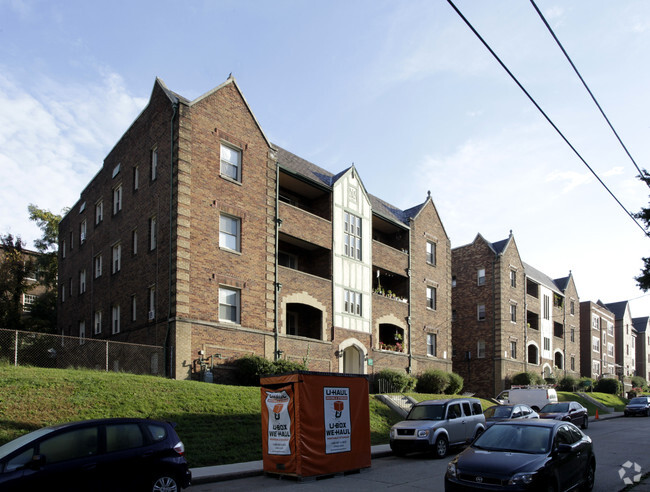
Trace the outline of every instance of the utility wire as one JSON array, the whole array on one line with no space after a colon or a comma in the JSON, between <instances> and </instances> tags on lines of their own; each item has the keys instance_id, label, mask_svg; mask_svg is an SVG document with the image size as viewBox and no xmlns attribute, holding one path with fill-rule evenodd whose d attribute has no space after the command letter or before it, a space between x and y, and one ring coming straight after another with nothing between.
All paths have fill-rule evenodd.
<instances>
[{"instance_id":1,"label":"utility wire","mask_svg":"<svg viewBox=\"0 0 650 492\"><path fill-rule=\"evenodd\" d=\"M540 10L536 5L534 0L529 0L556 42L579 78L587 91L598 108L612 131L630 159L639 173L640 176L643 176L643 173L626 147L595 97L573 62ZM650 187L650 183L646 184Z\"/></svg>"},{"instance_id":2,"label":"utility wire","mask_svg":"<svg viewBox=\"0 0 650 492\"><path fill-rule=\"evenodd\" d=\"M625 212L643 232L646 237L650 237L650 235L636 219L634 215L628 211L625 207L591 167L544 111L497 55L472 25L465 17L451 0L446 0L498 62L539 111L565 142L602 185L612 197Z\"/></svg>"}]
</instances>

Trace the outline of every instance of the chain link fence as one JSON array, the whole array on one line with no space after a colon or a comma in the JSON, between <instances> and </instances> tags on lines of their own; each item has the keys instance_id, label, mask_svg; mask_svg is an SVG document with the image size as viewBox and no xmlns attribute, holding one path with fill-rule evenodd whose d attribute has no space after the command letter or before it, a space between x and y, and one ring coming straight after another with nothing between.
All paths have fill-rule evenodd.
<instances>
[{"instance_id":1,"label":"chain link fence","mask_svg":"<svg viewBox=\"0 0 650 492\"><path fill-rule=\"evenodd\" d=\"M82 368L109 371L164 376L164 347L57 335L4 329L0 329L0 362L16 366L29 366L53 368Z\"/></svg>"}]
</instances>

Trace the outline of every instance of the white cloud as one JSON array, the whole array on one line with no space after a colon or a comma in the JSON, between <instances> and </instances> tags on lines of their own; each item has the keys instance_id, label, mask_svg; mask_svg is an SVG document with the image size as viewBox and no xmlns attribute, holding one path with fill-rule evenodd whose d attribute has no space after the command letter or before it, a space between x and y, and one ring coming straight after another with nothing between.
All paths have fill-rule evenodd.
<instances>
[{"instance_id":1,"label":"white cloud","mask_svg":"<svg viewBox=\"0 0 650 492\"><path fill-rule=\"evenodd\" d=\"M584 184L591 182L593 178L588 173L580 173L572 171L554 171L546 177L546 182L556 182L565 183L562 189L562 193L567 193Z\"/></svg>"},{"instance_id":2,"label":"white cloud","mask_svg":"<svg viewBox=\"0 0 650 492\"><path fill-rule=\"evenodd\" d=\"M606 177L618 175L622 175L624 172L624 168L621 166L616 166L607 171L603 173L602 172L602 176Z\"/></svg>"}]
</instances>

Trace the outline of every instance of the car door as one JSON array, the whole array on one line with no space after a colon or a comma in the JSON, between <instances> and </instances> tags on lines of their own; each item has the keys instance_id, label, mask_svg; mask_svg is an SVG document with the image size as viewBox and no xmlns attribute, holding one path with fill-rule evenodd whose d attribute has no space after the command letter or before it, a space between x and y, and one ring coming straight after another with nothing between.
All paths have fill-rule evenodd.
<instances>
[{"instance_id":1,"label":"car door","mask_svg":"<svg viewBox=\"0 0 650 492\"><path fill-rule=\"evenodd\" d=\"M465 420L460 403L450 403L447 408L447 416L446 427L449 437L449 443L457 443L464 442L466 439Z\"/></svg>"},{"instance_id":2,"label":"car door","mask_svg":"<svg viewBox=\"0 0 650 492\"><path fill-rule=\"evenodd\" d=\"M557 476L560 482L560 490L567 490L573 487L581 477L580 473L582 469L580 465L582 452L579 446L575 446L576 440L576 435L571 432L570 425L565 424L558 427L554 442L553 458L557 472ZM561 451L557 449L562 443L571 446L570 450Z\"/></svg>"},{"instance_id":3,"label":"car door","mask_svg":"<svg viewBox=\"0 0 650 492\"><path fill-rule=\"evenodd\" d=\"M134 483L149 477L150 471L146 463L152 454L147 446L147 442L141 426L136 422L115 422L107 423L104 427L106 448L104 457L100 465L101 475L108 490L122 490L138 485L142 487L144 483Z\"/></svg>"},{"instance_id":4,"label":"car door","mask_svg":"<svg viewBox=\"0 0 650 492\"><path fill-rule=\"evenodd\" d=\"M579 404L575 402L570 402L569 413L570 420L574 425L579 426L583 423L584 415L581 410L582 408Z\"/></svg>"}]
</instances>

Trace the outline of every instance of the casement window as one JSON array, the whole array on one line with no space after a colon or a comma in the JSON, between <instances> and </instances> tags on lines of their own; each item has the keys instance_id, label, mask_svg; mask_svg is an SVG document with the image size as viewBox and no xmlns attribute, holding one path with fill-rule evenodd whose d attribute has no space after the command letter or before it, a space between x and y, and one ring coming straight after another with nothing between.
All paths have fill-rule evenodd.
<instances>
[{"instance_id":1,"label":"casement window","mask_svg":"<svg viewBox=\"0 0 650 492\"><path fill-rule=\"evenodd\" d=\"M117 242L112 248L112 273L115 274L121 270L121 244Z\"/></svg>"},{"instance_id":2,"label":"casement window","mask_svg":"<svg viewBox=\"0 0 650 492\"><path fill-rule=\"evenodd\" d=\"M477 358L485 358L486 350L485 345L485 341L480 339L477 343Z\"/></svg>"},{"instance_id":3,"label":"casement window","mask_svg":"<svg viewBox=\"0 0 650 492\"><path fill-rule=\"evenodd\" d=\"M298 257L293 254L280 251L278 254L278 264L289 268L296 269L298 268Z\"/></svg>"},{"instance_id":4,"label":"casement window","mask_svg":"<svg viewBox=\"0 0 650 492\"><path fill-rule=\"evenodd\" d=\"M30 312L32 304L36 301L37 297L36 295L28 294L23 294L23 298L22 303L23 304L22 309L23 312Z\"/></svg>"},{"instance_id":5,"label":"casement window","mask_svg":"<svg viewBox=\"0 0 650 492\"><path fill-rule=\"evenodd\" d=\"M434 310L436 310L437 302L437 289L434 287L426 287L426 297L427 295L426 304L427 308Z\"/></svg>"},{"instance_id":6,"label":"casement window","mask_svg":"<svg viewBox=\"0 0 650 492\"><path fill-rule=\"evenodd\" d=\"M113 215L116 215L122 208L122 185L120 184L114 188L113 191Z\"/></svg>"},{"instance_id":7,"label":"casement window","mask_svg":"<svg viewBox=\"0 0 650 492\"><path fill-rule=\"evenodd\" d=\"M614 336L614 324L610 322L607 322L607 334L610 336ZM649 342L650 344L650 341Z\"/></svg>"},{"instance_id":8,"label":"casement window","mask_svg":"<svg viewBox=\"0 0 650 492\"><path fill-rule=\"evenodd\" d=\"M101 334L102 328L102 312L103 311L99 310L94 312L94 334Z\"/></svg>"},{"instance_id":9,"label":"casement window","mask_svg":"<svg viewBox=\"0 0 650 492\"><path fill-rule=\"evenodd\" d=\"M512 270L511 268L510 273L510 283L511 287L516 287L517 285L517 274L516 270Z\"/></svg>"},{"instance_id":10,"label":"casement window","mask_svg":"<svg viewBox=\"0 0 650 492\"><path fill-rule=\"evenodd\" d=\"M435 242L427 241L426 246L426 260L428 264L436 266L436 244Z\"/></svg>"},{"instance_id":11,"label":"casement window","mask_svg":"<svg viewBox=\"0 0 650 492\"><path fill-rule=\"evenodd\" d=\"M543 346L546 351L550 350L551 345L550 342L550 338L546 337L544 337L543 342Z\"/></svg>"},{"instance_id":12,"label":"casement window","mask_svg":"<svg viewBox=\"0 0 650 492\"><path fill-rule=\"evenodd\" d=\"M137 318L137 299L136 295L132 295L131 298L131 320L136 322Z\"/></svg>"},{"instance_id":13,"label":"casement window","mask_svg":"<svg viewBox=\"0 0 650 492\"><path fill-rule=\"evenodd\" d=\"M544 295L543 298L543 315L544 319L550 319L550 298L548 295Z\"/></svg>"},{"instance_id":14,"label":"casement window","mask_svg":"<svg viewBox=\"0 0 650 492\"><path fill-rule=\"evenodd\" d=\"M222 287L219 288L219 320L238 324L240 323L241 301L241 294L240 290L229 287Z\"/></svg>"},{"instance_id":15,"label":"casement window","mask_svg":"<svg viewBox=\"0 0 650 492\"><path fill-rule=\"evenodd\" d=\"M155 215L149 219L149 247L150 251L155 250L157 245L157 220Z\"/></svg>"},{"instance_id":16,"label":"casement window","mask_svg":"<svg viewBox=\"0 0 650 492\"><path fill-rule=\"evenodd\" d=\"M103 265L103 259L101 254L99 254L95 256L94 261L94 277L97 278L101 277L102 273Z\"/></svg>"},{"instance_id":17,"label":"casement window","mask_svg":"<svg viewBox=\"0 0 650 492\"><path fill-rule=\"evenodd\" d=\"M427 355L432 356L436 356L437 350L437 334L430 333L428 334L427 335Z\"/></svg>"},{"instance_id":18,"label":"casement window","mask_svg":"<svg viewBox=\"0 0 650 492\"><path fill-rule=\"evenodd\" d=\"M571 315L575 315L575 303L572 299L570 302L570 313Z\"/></svg>"},{"instance_id":19,"label":"casement window","mask_svg":"<svg viewBox=\"0 0 650 492\"><path fill-rule=\"evenodd\" d=\"M116 334L120 333L120 305L118 304L112 306L112 311L111 324L112 334Z\"/></svg>"},{"instance_id":20,"label":"casement window","mask_svg":"<svg viewBox=\"0 0 650 492\"><path fill-rule=\"evenodd\" d=\"M155 319L155 287L150 287L148 290L148 318L150 321Z\"/></svg>"},{"instance_id":21,"label":"casement window","mask_svg":"<svg viewBox=\"0 0 650 492\"><path fill-rule=\"evenodd\" d=\"M601 371L600 361L596 360L593 360L592 363L592 371L593 375L600 375Z\"/></svg>"},{"instance_id":22,"label":"casement window","mask_svg":"<svg viewBox=\"0 0 650 492\"><path fill-rule=\"evenodd\" d=\"M133 256L137 255L138 249L138 233L136 228L132 232L132 254Z\"/></svg>"},{"instance_id":23,"label":"casement window","mask_svg":"<svg viewBox=\"0 0 650 492\"><path fill-rule=\"evenodd\" d=\"M592 328L596 330L599 330L600 328L599 317L594 315L592 315Z\"/></svg>"},{"instance_id":24,"label":"casement window","mask_svg":"<svg viewBox=\"0 0 650 492\"><path fill-rule=\"evenodd\" d=\"M158 156L157 152L157 148L153 148L151 151L150 162L150 173L151 181L152 181L156 180L157 176Z\"/></svg>"},{"instance_id":25,"label":"casement window","mask_svg":"<svg viewBox=\"0 0 650 492\"><path fill-rule=\"evenodd\" d=\"M510 344L510 356L512 359L516 359L517 357L517 342L515 341L511 341Z\"/></svg>"},{"instance_id":26,"label":"casement window","mask_svg":"<svg viewBox=\"0 0 650 492\"><path fill-rule=\"evenodd\" d=\"M95 205L95 225L96 225L100 224L103 220L103 200L99 200Z\"/></svg>"},{"instance_id":27,"label":"casement window","mask_svg":"<svg viewBox=\"0 0 650 492\"><path fill-rule=\"evenodd\" d=\"M571 356L570 359L570 369L573 371L575 371L575 356Z\"/></svg>"},{"instance_id":28,"label":"casement window","mask_svg":"<svg viewBox=\"0 0 650 492\"><path fill-rule=\"evenodd\" d=\"M139 166L134 166L133 169L133 189L134 191L139 189Z\"/></svg>"},{"instance_id":29,"label":"casement window","mask_svg":"<svg viewBox=\"0 0 650 492\"><path fill-rule=\"evenodd\" d=\"M222 142L220 149L220 171L221 175L237 181L241 181L241 159L242 155L241 150L224 144Z\"/></svg>"},{"instance_id":30,"label":"casement window","mask_svg":"<svg viewBox=\"0 0 650 492\"><path fill-rule=\"evenodd\" d=\"M571 342L575 342L575 328L572 327L570 330L570 340Z\"/></svg>"},{"instance_id":31,"label":"casement window","mask_svg":"<svg viewBox=\"0 0 650 492\"><path fill-rule=\"evenodd\" d=\"M87 270L83 269L80 271L79 278L79 294L82 294L86 292L86 271Z\"/></svg>"},{"instance_id":32,"label":"casement window","mask_svg":"<svg viewBox=\"0 0 650 492\"><path fill-rule=\"evenodd\" d=\"M241 251L241 219L223 214L220 217L219 247L237 252Z\"/></svg>"},{"instance_id":33,"label":"casement window","mask_svg":"<svg viewBox=\"0 0 650 492\"><path fill-rule=\"evenodd\" d=\"M479 304L477 307L477 319L480 321L482 321L486 319L486 312L485 305L483 304Z\"/></svg>"},{"instance_id":34,"label":"casement window","mask_svg":"<svg viewBox=\"0 0 650 492\"><path fill-rule=\"evenodd\" d=\"M88 221L84 220L80 223L80 244L82 244L86 241L87 237L87 222Z\"/></svg>"},{"instance_id":35,"label":"casement window","mask_svg":"<svg viewBox=\"0 0 650 492\"><path fill-rule=\"evenodd\" d=\"M362 219L359 217L344 211L344 255L358 260L362 260Z\"/></svg>"},{"instance_id":36,"label":"casement window","mask_svg":"<svg viewBox=\"0 0 650 492\"><path fill-rule=\"evenodd\" d=\"M362 316L362 295L361 293L345 289L344 292L344 311L347 313L359 316Z\"/></svg>"},{"instance_id":37,"label":"casement window","mask_svg":"<svg viewBox=\"0 0 650 492\"><path fill-rule=\"evenodd\" d=\"M616 346L612 343L607 342L607 354L608 356L613 357L615 356L615 351L614 353L615 347Z\"/></svg>"},{"instance_id":38,"label":"casement window","mask_svg":"<svg viewBox=\"0 0 650 492\"><path fill-rule=\"evenodd\" d=\"M477 273L477 284L480 286L485 285L486 280L485 273L485 269L479 269Z\"/></svg>"},{"instance_id":39,"label":"casement window","mask_svg":"<svg viewBox=\"0 0 650 492\"><path fill-rule=\"evenodd\" d=\"M85 325L85 321L80 321L79 324L79 344L82 345L85 343L86 333Z\"/></svg>"},{"instance_id":40,"label":"casement window","mask_svg":"<svg viewBox=\"0 0 650 492\"><path fill-rule=\"evenodd\" d=\"M510 304L510 316L511 322L516 322L517 320L517 305L513 304Z\"/></svg>"}]
</instances>

